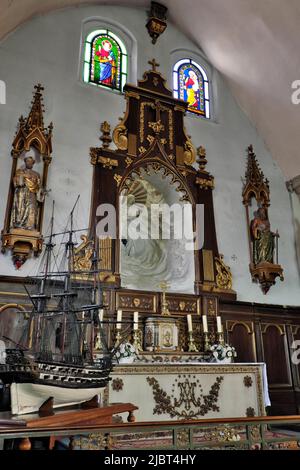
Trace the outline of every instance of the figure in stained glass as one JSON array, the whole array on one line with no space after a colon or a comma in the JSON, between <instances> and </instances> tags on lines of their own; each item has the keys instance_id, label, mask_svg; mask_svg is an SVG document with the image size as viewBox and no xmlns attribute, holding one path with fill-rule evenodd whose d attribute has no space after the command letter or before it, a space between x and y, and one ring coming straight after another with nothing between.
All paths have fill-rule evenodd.
<instances>
[{"instance_id":1,"label":"figure in stained glass","mask_svg":"<svg viewBox=\"0 0 300 470\"><path fill-rule=\"evenodd\" d=\"M116 67L116 58L114 53L112 49L112 43L107 40L103 40L100 47L99 45L99 50L94 53L98 57L100 69L99 80L102 84L104 84L115 87Z\"/></svg>"},{"instance_id":2,"label":"figure in stained glass","mask_svg":"<svg viewBox=\"0 0 300 470\"><path fill-rule=\"evenodd\" d=\"M124 43L113 33L107 30L98 30L89 34L86 39L85 44L83 76L84 81L95 85L107 87L121 91L127 79L127 52Z\"/></svg>"},{"instance_id":3,"label":"figure in stained glass","mask_svg":"<svg viewBox=\"0 0 300 470\"><path fill-rule=\"evenodd\" d=\"M175 64L173 72L173 85L174 83L173 92L175 97L183 100L188 103L188 111L205 117L210 119L210 102L208 80L207 75L203 68L191 59L182 59Z\"/></svg>"}]
</instances>

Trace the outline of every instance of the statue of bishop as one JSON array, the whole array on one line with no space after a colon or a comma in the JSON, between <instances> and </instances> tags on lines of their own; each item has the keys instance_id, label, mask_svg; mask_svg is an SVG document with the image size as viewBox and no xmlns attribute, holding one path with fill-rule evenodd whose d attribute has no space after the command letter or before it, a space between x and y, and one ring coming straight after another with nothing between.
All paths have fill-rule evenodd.
<instances>
[{"instance_id":1,"label":"statue of bishop","mask_svg":"<svg viewBox=\"0 0 300 470\"><path fill-rule=\"evenodd\" d=\"M37 230L39 207L40 203L42 203L44 199L44 192L41 186L40 174L32 169L35 163L33 156L29 156L24 159L25 165L24 167L17 170L13 178L14 190L14 197L11 217L10 228L20 228L28 230Z\"/></svg>"}]
</instances>

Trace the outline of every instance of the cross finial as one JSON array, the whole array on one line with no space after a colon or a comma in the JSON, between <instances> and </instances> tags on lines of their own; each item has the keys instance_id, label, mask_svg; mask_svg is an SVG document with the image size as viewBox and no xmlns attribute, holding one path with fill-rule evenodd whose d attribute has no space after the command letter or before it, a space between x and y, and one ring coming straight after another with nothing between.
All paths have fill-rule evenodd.
<instances>
[{"instance_id":1,"label":"cross finial","mask_svg":"<svg viewBox=\"0 0 300 470\"><path fill-rule=\"evenodd\" d=\"M155 58L154 58L150 61L147 62L152 66L152 71L155 72L156 72L156 67L159 67L160 65L160 64L156 62Z\"/></svg>"}]
</instances>

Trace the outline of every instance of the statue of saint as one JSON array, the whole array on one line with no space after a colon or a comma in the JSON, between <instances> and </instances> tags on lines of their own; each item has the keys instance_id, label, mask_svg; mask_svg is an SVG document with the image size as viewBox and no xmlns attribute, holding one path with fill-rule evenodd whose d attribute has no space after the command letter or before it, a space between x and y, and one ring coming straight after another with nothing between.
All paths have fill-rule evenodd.
<instances>
[{"instance_id":1,"label":"statue of saint","mask_svg":"<svg viewBox=\"0 0 300 470\"><path fill-rule=\"evenodd\" d=\"M254 214L254 218L251 222L251 232L253 239L253 263L257 265L262 262L266 262L273 263L273 254L275 245L274 240L275 235L270 229L270 224L267 213L266 209L263 207L257 210Z\"/></svg>"},{"instance_id":2,"label":"statue of saint","mask_svg":"<svg viewBox=\"0 0 300 470\"><path fill-rule=\"evenodd\" d=\"M14 189L15 187L10 227L13 228L20 228L28 230L37 230L39 207L39 203L43 202L44 198L44 192L41 187L40 174L32 169L36 160L31 156L29 156L24 159L25 167L18 169L13 179Z\"/></svg>"},{"instance_id":3,"label":"statue of saint","mask_svg":"<svg viewBox=\"0 0 300 470\"><path fill-rule=\"evenodd\" d=\"M160 238L156 239L151 237L151 229L156 233L160 233L161 229L159 216L155 221L149 219L151 212L151 206L155 203L156 210L164 201L164 197L152 184L145 180L141 179L136 182L134 193L127 194L126 201L121 202L126 204L129 211L132 205L140 209L136 215L128 215L127 224L130 229L130 224L139 227L140 238L131 238L129 233L122 236L121 276L127 287L132 287L137 283L144 289L155 281L157 285L158 280L165 279L168 271L167 266L167 260L166 241ZM122 217L127 213L122 207ZM143 195L143 203L139 201L142 197ZM121 223L122 229L125 223Z\"/></svg>"}]
</instances>

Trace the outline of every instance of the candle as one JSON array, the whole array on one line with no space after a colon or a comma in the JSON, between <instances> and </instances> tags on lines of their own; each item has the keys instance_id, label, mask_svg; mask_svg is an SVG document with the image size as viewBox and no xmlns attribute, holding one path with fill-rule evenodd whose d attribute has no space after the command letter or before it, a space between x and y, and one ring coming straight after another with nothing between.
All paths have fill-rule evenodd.
<instances>
[{"instance_id":1,"label":"candle","mask_svg":"<svg viewBox=\"0 0 300 470\"><path fill-rule=\"evenodd\" d=\"M207 317L206 315L202 315L202 316L203 332L206 333L208 332L208 328Z\"/></svg>"},{"instance_id":2,"label":"candle","mask_svg":"<svg viewBox=\"0 0 300 470\"><path fill-rule=\"evenodd\" d=\"M223 329L221 321L221 317L219 316L217 316L217 331L218 333L222 333L223 331Z\"/></svg>"},{"instance_id":3,"label":"candle","mask_svg":"<svg viewBox=\"0 0 300 470\"><path fill-rule=\"evenodd\" d=\"M192 332L193 331L192 324L192 318L191 314L188 314L187 316L188 332Z\"/></svg>"},{"instance_id":4,"label":"candle","mask_svg":"<svg viewBox=\"0 0 300 470\"><path fill-rule=\"evenodd\" d=\"M121 323L120 323L122 320L122 310L118 310L117 313L117 323L116 328L117 330L121 329Z\"/></svg>"},{"instance_id":5,"label":"candle","mask_svg":"<svg viewBox=\"0 0 300 470\"><path fill-rule=\"evenodd\" d=\"M99 323L102 323L103 321L104 314L104 310L102 309L100 309L99 312L98 316L99 320Z\"/></svg>"},{"instance_id":6,"label":"candle","mask_svg":"<svg viewBox=\"0 0 300 470\"><path fill-rule=\"evenodd\" d=\"M139 314L138 312L134 312L134 323L133 327L134 331L138 330L138 320Z\"/></svg>"}]
</instances>

